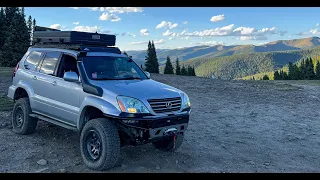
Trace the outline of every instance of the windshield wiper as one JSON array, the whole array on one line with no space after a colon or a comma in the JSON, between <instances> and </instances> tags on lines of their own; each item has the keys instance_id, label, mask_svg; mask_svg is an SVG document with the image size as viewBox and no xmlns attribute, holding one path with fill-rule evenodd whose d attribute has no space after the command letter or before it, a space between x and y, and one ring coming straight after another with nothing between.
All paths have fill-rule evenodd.
<instances>
[{"instance_id":1,"label":"windshield wiper","mask_svg":"<svg viewBox=\"0 0 320 180\"><path fill-rule=\"evenodd\" d=\"M119 79L120 80L129 80L140 79L142 78L136 77L128 77Z\"/></svg>"},{"instance_id":2,"label":"windshield wiper","mask_svg":"<svg viewBox=\"0 0 320 180\"><path fill-rule=\"evenodd\" d=\"M96 80L120 80L116 78L99 78L97 79L93 79Z\"/></svg>"}]
</instances>

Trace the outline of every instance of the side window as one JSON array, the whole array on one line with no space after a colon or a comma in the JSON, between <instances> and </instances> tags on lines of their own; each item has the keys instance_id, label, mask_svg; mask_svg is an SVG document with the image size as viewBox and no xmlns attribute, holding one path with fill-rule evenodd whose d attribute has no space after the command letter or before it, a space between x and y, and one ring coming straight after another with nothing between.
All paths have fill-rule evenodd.
<instances>
[{"instance_id":1,"label":"side window","mask_svg":"<svg viewBox=\"0 0 320 180\"><path fill-rule=\"evenodd\" d=\"M25 68L28 70L34 71L41 58L42 52L34 51L30 52L30 53L26 59L24 63Z\"/></svg>"},{"instance_id":2,"label":"side window","mask_svg":"<svg viewBox=\"0 0 320 180\"><path fill-rule=\"evenodd\" d=\"M54 75L55 69L58 62L59 58L61 54L60 52L47 52L40 68L40 72L51 75Z\"/></svg>"}]
</instances>

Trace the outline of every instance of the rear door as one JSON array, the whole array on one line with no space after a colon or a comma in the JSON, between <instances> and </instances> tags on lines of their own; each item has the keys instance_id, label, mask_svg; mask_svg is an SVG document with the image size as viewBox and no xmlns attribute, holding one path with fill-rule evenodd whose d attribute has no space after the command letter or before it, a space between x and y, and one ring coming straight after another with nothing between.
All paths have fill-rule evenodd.
<instances>
[{"instance_id":1,"label":"rear door","mask_svg":"<svg viewBox=\"0 0 320 180\"><path fill-rule=\"evenodd\" d=\"M54 90L55 90L54 86L56 85L55 82L55 74L57 67L58 63L62 53L58 51L48 51L50 52L45 52L44 57L42 61L39 65L37 69L37 73L35 73L33 79L33 83L34 93L36 94L38 103L39 105L36 111L37 112L41 114L49 116L57 119L57 115L59 112L56 106L57 102L52 95Z\"/></svg>"}]
</instances>

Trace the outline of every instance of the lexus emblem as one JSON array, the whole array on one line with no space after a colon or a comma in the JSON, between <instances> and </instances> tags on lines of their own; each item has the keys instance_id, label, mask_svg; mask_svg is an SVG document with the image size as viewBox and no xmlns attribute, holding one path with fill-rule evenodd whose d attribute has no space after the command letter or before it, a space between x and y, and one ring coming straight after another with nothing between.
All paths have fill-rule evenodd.
<instances>
[{"instance_id":1,"label":"lexus emblem","mask_svg":"<svg viewBox=\"0 0 320 180\"><path fill-rule=\"evenodd\" d=\"M170 102L166 102L166 106L167 108L171 108L172 107L172 103Z\"/></svg>"}]
</instances>

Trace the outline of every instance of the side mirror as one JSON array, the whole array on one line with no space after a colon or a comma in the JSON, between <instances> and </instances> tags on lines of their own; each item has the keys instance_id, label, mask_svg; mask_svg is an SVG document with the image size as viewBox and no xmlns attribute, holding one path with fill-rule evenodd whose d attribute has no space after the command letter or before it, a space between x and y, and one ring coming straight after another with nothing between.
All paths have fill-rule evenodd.
<instances>
[{"instance_id":1,"label":"side mirror","mask_svg":"<svg viewBox=\"0 0 320 180\"><path fill-rule=\"evenodd\" d=\"M145 75L146 74L149 79L150 77L151 76L149 72L145 71Z\"/></svg>"},{"instance_id":2,"label":"side mirror","mask_svg":"<svg viewBox=\"0 0 320 180\"><path fill-rule=\"evenodd\" d=\"M79 82L79 78L77 74L75 72L69 71L70 72L65 72L63 78L65 81L74 82Z\"/></svg>"}]
</instances>

